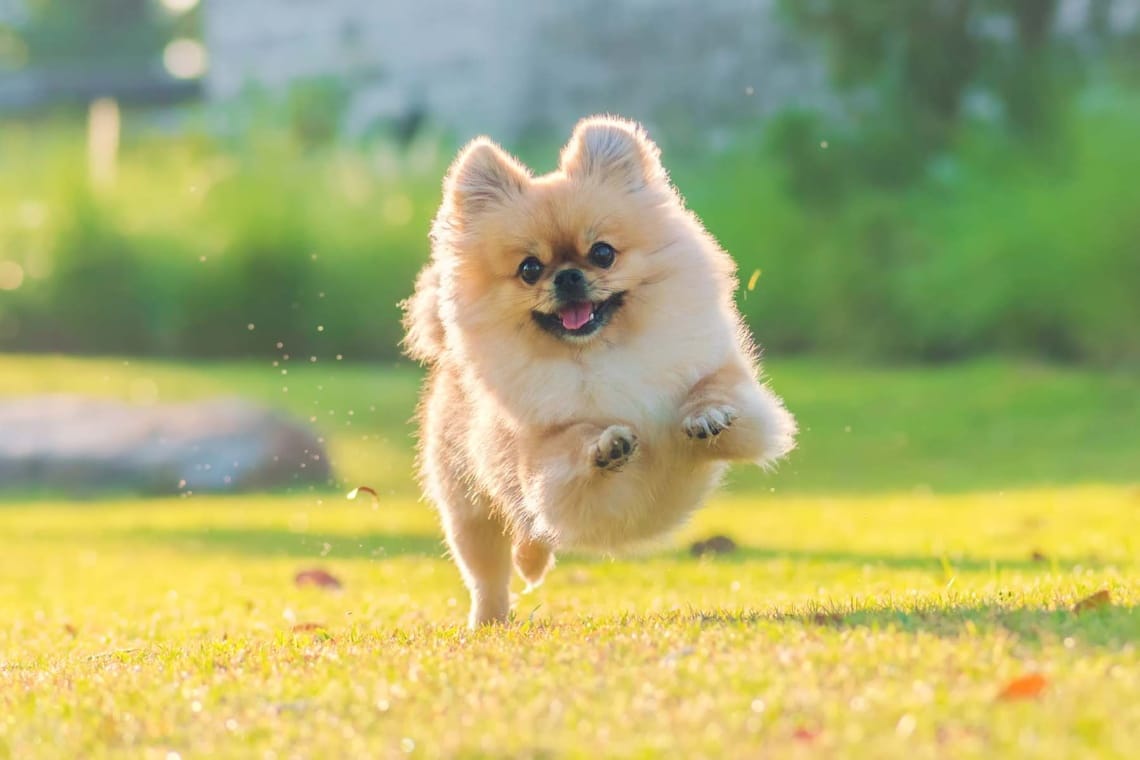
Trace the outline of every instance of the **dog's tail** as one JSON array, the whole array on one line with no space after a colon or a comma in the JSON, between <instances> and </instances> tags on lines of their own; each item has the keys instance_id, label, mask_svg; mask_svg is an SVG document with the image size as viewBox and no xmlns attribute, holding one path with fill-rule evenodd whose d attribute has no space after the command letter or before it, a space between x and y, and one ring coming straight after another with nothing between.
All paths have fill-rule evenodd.
<instances>
[{"instance_id":1,"label":"dog's tail","mask_svg":"<svg viewBox=\"0 0 1140 760\"><path fill-rule=\"evenodd\" d=\"M402 323L405 330L405 336L401 344L405 353L411 358L422 363L432 364L442 353L444 348L444 326L439 314L439 274L434 263L430 263L422 269L417 278L413 295L399 304L404 313Z\"/></svg>"}]
</instances>

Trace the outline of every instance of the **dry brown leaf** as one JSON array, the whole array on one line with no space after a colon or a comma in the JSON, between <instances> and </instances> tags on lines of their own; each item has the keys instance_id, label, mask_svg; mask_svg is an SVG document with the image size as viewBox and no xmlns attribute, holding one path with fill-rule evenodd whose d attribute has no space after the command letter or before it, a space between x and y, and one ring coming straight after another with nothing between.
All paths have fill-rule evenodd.
<instances>
[{"instance_id":1,"label":"dry brown leaf","mask_svg":"<svg viewBox=\"0 0 1140 760\"><path fill-rule=\"evenodd\" d=\"M299 623L294 625L291 630L295 633L299 633L323 631L327 628L324 624L313 622L308 622L304 623Z\"/></svg>"},{"instance_id":2,"label":"dry brown leaf","mask_svg":"<svg viewBox=\"0 0 1140 760\"><path fill-rule=\"evenodd\" d=\"M814 742L819 736L821 732L816 729L812 729L802 726L796 728L792 735L797 741L806 742Z\"/></svg>"},{"instance_id":3,"label":"dry brown leaf","mask_svg":"<svg viewBox=\"0 0 1140 760\"><path fill-rule=\"evenodd\" d=\"M1105 589L1097 592L1077 602L1072 609L1074 613L1080 614L1086 612L1102 608L1111 605L1111 596L1109 590Z\"/></svg>"},{"instance_id":4,"label":"dry brown leaf","mask_svg":"<svg viewBox=\"0 0 1140 760\"><path fill-rule=\"evenodd\" d=\"M340 589L342 585L339 579L322 569L310 569L299 572L294 579L296 585L300 587L309 586L316 586L321 588Z\"/></svg>"},{"instance_id":5,"label":"dry brown leaf","mask_svg":"<svg viewBox=\"0 0 1140 760\"><path fill-rule=\"evenodd\" d=\"M1049 558L1046 554L1039 550L1035 550L1031 553L1030 558L1033 562L1042 563L1047 562Z\"/></svg>"},{"instance_id":6,"label":"dry brown leaf","mask_svg":"<svg viewBox=\"0 0 1140 760\"><path fill-rule=\"evenodd\" d=\"M63 626L65 632L74 637L77 636L78 630L73 624L69 623L65 623Z\"/></svg>"},{"instance_id":7,"label":"dry brown leaf","mask_svg":"<svg viewBox=\"0 0 1140 760\"><path fill-rule=\"evenodd\" d=\"M362 493L366 493L371 496L374 505L379 505L379 496L375 489L368 486L358 486L347 494L347 500L354 500Z\"/></svg>"},{"instance_id":8,"label":"dry brown leaf","mask_svg":"<svg viewBox=\"0 0 1140 760\"><path fill-rule=\"evenodd\" d=\"M1007 683L999 693L996 699L1007 701L1032 698L1039 696L1049 683L1043 675L1036 673L1032 673L1014 679Z\"/></svg>"},{"instance_id":9,"label":"dry brown leaf","mask_svg":"<svg viewBox=\"0 0 1140 760\"><path fill-rule=\"evenodd\" d=\"M837 625L843 623L843 616L837 613L824 613L820 612L814 614L812 617L812 622L818 625Z\"/></svg>"},{"instance_id":10,"label":"dry brown leaf","mask_svg":"<svg viewBox=\"0 0 1140 760\"><path fill-rule=\"evenodd\" d=\"M727 536L721 535L715 535L706 540L694 542L690 547L691 556L698 557L708 554L727 554L737 551L737 545L732 539Z\"/></svg>"}]
</instances>

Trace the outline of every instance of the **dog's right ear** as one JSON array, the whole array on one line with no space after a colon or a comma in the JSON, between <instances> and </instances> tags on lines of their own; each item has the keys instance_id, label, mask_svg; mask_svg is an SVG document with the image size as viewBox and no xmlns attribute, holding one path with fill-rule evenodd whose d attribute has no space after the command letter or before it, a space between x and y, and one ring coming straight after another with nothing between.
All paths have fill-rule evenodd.
<instances>
[{"instance_id":1,"label":"dog's right ear","mask_svg":"<svg viewBox=\"0 0 1140 760\"><path fill-rule=\"evenodd\" d=\"M487 137L477 137L461 150L448 172L444 182L445 195L461 217L468 218L486 209L502 203L521 194L531 179L530 171L520 162L508 154Z\"/></svg>"}]
</instances>

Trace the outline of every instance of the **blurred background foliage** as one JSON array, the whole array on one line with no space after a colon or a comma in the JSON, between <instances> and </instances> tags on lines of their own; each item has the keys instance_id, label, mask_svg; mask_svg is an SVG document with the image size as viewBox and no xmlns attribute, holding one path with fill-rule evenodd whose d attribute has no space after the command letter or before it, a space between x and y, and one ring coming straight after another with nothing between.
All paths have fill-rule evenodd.
<instances>
[{"instance_id":1,"label":"blurred background foliage","mask_svg":"<svg viewBox=\"0 0 1140 760\"><path fill-rule=\"evenodd\" d=\"M822 53L836 98L829 107L788 107L772 118L736 129L715 146L672 145L669 124L653 125L677 185L742 268L741 306L762 343L772 351L838 354L875 361L943 361L992 352L1115 366L1140 362L1140 149L1140 82L1137 34L1107 34L1109 3L1095 3L1094 22L1076 34L1056 34L1056 3L1049 0L783 1L779 19ZM21 100L21 111L0 125L0 350L204 357L280 355L279 342L297 353L385 361L398 356L398 309L428 251L426 235L445 165L462 139L419 115L351 136L342 127L348 100L343 83L332 77L298 83L284 99L250 90L239 107L201 109L194 102L194 87L151 64L175 39L198 33L198 5L173 15L149 0L31 0L17 23L0 28L0 72L37 68L60 97ZM91 183L81 105L95 95L124 95L106 86L87 92L66 77L89 60L150 74L130 81L113 183ZM531 134L518 151L538 168L550 167L564 134ZM182 102L176 121L153 113L154 102Z\"/></svg>"}]
</instances>

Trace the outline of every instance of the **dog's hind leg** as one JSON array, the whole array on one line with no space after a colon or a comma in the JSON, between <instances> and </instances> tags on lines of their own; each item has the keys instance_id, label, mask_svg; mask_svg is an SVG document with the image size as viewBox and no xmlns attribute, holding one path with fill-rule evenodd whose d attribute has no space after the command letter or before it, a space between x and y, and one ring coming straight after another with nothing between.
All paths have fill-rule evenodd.
<instances>
[{"instance_id":1,"label":"dog's hind leg","mask_svg":"<svg viewBox=\"0 0 1140 760\"><path fill-rule=\"evenodd\" d=\"M540 585L549 569L554 566L554 557L553 550L549 543L538 539L522 538L515 540L512 553L514 565L519 574L527 583L528 591Z\"/></svg>"}]
</instances>

